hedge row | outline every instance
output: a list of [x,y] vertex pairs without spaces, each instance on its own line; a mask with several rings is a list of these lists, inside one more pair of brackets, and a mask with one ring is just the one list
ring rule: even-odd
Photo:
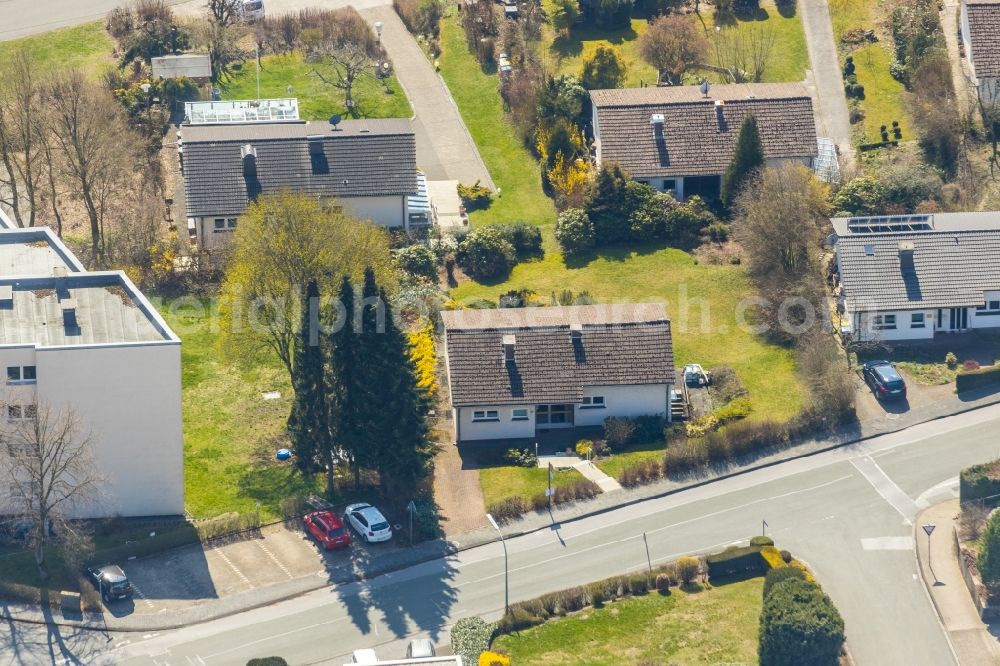
[[786,573],[790,568],[774,570],[766,577],[763,609],[760,617],[759,658],[761,666],[798,666],[803,663],[815,666],[837,666],[845,639],[843,619],[831,600],[816,583],[795,573]]
[[762,574],[766,573],[773,569],[785,567],[791,557],[775,548],[772,540],[768,537],[754,537],[751,541],[751,545],[742,547],[732,546],[719,553],[712,554],[705,558],[707,570],[710,578],[723,578]]
[[965,371],[957,375],[956,380],[956,389],[958,392],[992,385],[1000,382],[1000,365],[985,367],[974,370]]
[[1000,461],[995,461],[990,463],[978,464],[962,470],[960,474],[960,502],[965,502],[973,500],[988,498],[1000,495]]

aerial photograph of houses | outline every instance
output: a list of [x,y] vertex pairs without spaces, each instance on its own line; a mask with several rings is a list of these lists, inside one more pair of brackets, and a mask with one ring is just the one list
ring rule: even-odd
[[0,3],[0,382],[0,606],[0,665],[191,666],[1000,666],[1000,0],[8,0]]

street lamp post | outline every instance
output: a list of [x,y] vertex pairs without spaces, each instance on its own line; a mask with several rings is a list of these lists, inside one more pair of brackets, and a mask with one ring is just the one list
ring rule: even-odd
[[490,524],[498,534],[500,538],[504,553],[504,579],[505,617],[509,612],[509,582],[508,555],[506,547],[505,540],[498,524],[492,515],[487,512],[486,516]]
[[377,38],[377,42],[380,46],[381,42],[381,38],[382,30],[384,25],[382,21],[376,21],[374,24],[374,29],[376,33]]

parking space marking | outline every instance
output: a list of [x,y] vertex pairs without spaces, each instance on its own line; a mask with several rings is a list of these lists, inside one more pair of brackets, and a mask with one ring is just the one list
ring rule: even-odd
[[138,586],[132,580],[131,585],[134,592],[144,601],[147,606],[151,609],[155,608],[154,604],[150,601]]
[[241,580],[252,588],[256,587],[251,582],[232,562],[229,558],[219,547],[213,546],[212,551],[219,555],[222,559],[237,575]]
[[282,562],[263,544],[261,539],[255,540],[255,542],[260,548],[279,568],[288,578],[290,580],[294,578],[292,574]]

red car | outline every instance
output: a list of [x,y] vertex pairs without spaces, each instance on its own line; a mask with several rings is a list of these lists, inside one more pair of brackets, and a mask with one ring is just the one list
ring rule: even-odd
[[340,519],[334,513],[326,511],[316,511],[305,515],[303,520],[306,531],[328,550],[348,546],[351,542],[351,537]]

